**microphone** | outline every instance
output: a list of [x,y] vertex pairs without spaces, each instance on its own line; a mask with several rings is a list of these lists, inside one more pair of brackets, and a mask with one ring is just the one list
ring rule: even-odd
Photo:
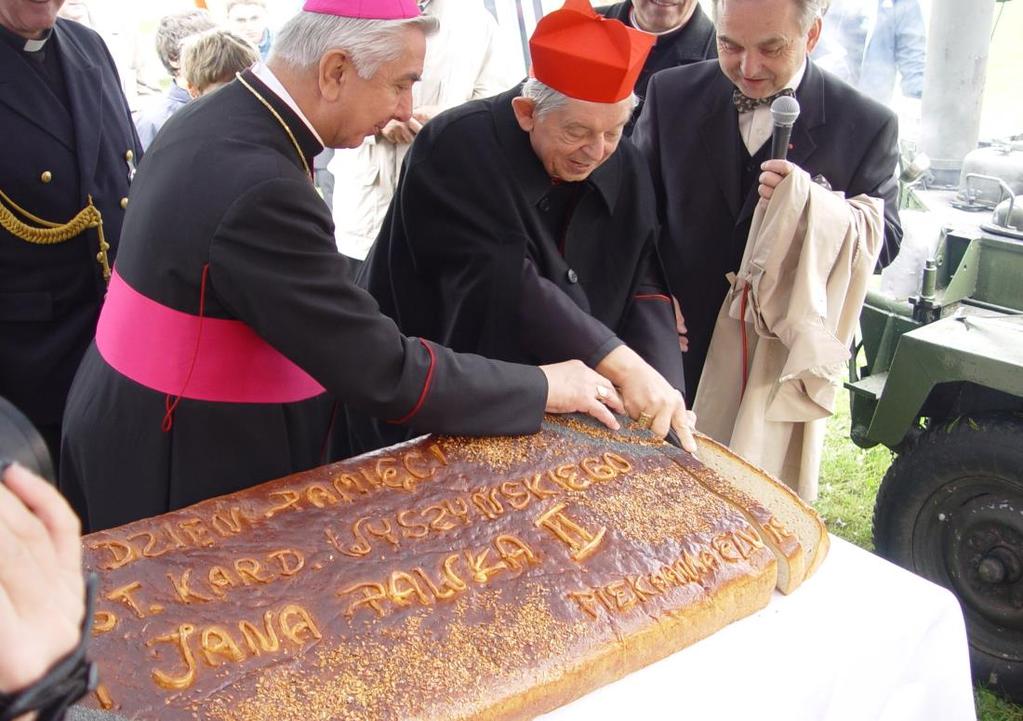
[[770,159],[786,159],[793,126],[800,113],[800,107],[798,102],[794,97],[782,95],[772,102],[770,109],[774,125]]

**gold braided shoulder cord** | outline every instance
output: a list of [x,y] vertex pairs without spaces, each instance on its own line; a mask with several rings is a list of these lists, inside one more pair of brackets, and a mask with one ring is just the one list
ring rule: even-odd
[[[65,242],[79,235],[88,228],[97,228],[99,243],[99,251],[95,257],[102,269],[104,281],[109,283],[111,272],[108,255],[109,245],[105,240],[101,213],[94,205],[92,195],[88,196],[88,204],[67,223],[61,224],[47,221],[32,214],[17,204],[1,190],[0,192],[0,227],[23,241],[37,245],[53,245]],[[37,225],[31,225],[19,219],[18,215]]]

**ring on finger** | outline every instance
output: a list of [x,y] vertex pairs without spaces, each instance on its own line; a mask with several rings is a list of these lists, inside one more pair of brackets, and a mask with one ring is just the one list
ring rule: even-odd
[[608,394],[608,389],[601,385],[597,385],[596,388],[597,399],[602,400],[606,398]]
[[642,412],[637,419],[637,424],[644,428],[649,428],[652,424],[653,416],[645,412]]

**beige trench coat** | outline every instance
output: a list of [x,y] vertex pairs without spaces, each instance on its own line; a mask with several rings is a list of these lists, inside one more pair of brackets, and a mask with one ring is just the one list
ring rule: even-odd
[[[816,499],[825,420],[832,414],[869,279],[883,244],[883,200],[860,195],[848,200],[813,183],[805,172],[796,170],[777,187],[770,202],[761,200],[757,206],[739,272],[730,279],[732,286],[721,307],[694,405],[699,429],[784,481],[808,502]],[[746,328],[747,354],[743,357],[742,326]],[[743,393],[743,367],[748,379]]]

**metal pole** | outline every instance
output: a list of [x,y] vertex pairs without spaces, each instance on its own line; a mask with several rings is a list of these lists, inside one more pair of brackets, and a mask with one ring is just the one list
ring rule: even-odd
[[932,160],[931,170],[939,184],[958,186],[961,162],[966,154],[975,149],[979,135],[980,118],[995,4],[995,0],[933,0],[927,47],[927,63],[921,113],[921,148]]

